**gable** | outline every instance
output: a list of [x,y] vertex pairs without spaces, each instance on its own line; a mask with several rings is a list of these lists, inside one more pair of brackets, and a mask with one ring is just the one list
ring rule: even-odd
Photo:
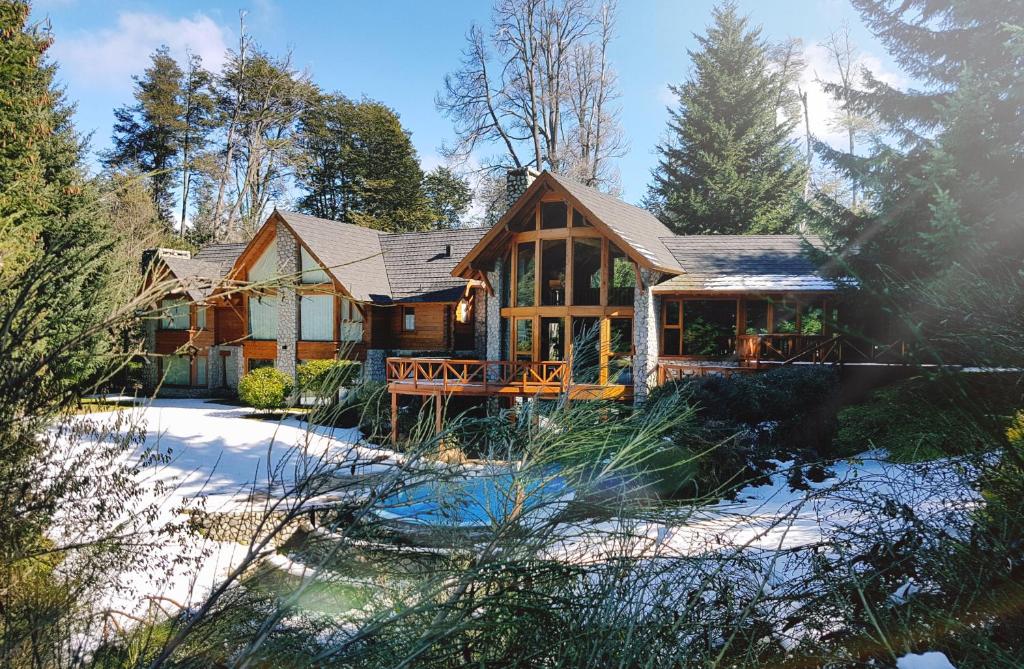
[[544,171],[538,176],[527,190],[496,224],[453,269],[453,274],[465,278],[474,278],[477,272],[492,269],[496,258],[504,253],[511,237],[522,224],[523,219],[541,200],[562,199],[583,215],[600,234],[610,240],[640,266],[676,275],[682,271],[675,259],[665,246],[662,238],[673,233],[649,212],[567,178]]
[[248,281],[262,283],[271,281],[279,277],[276,239],[273,239],[265,248],[262,253],[251,266],[248,270],[247,275]]

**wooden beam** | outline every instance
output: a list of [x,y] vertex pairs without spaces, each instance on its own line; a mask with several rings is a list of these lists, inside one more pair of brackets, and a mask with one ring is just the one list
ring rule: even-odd
[[398,405],[397,394],[393,390],[391,393],[391,442],[392,446],[397,446],[399,425],[398,424]]

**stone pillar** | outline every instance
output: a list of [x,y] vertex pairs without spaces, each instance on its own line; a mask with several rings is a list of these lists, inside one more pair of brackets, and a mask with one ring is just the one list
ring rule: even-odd
[[533,167],[525,167],[524,168],[512,169],[508,170],[506,174],[506,205],[507,209],[511,209],[522,195],[523,195],[539,174]]
[[634,296],[634,325],[633,329],[634,343],[633,375],[634,391],[634,401],[639,404],[646,400],[650,390],[656,383],[656,376],[659,348],[658,328],[660,307],[660,298],[654,294],[652,288],[658,277],[657,273],[646,270],[641,270],[644,287],[636,286]]
[[276,247],[277,251],[277,271],[280,278],[278,311],[277,353],[276,368],[294,378],[296,374],[296,345],[298,338],[298,297],[295,286],[300,269],[299,248],[297,241],[285,226],[279,225],[277,229]]
[[210,347],[208,361],[208,388],[212,391],[220,391],[232,393],[237,392],[238,381],[244,373],[241,347],[236,345],[218,345]]
[[487,358],[488,344],[487,318],[488,314],[489,301],[486,288],[478,288],[474,289],[473,304],[474,344],[474,351],[477,358],[482,360]]
[[159,322],[159,319],[155,317],[148,317],[144,319],[144,350],[151,355],[146,356],[143,369],[143,378],[144,390],[151,393],[157,386],[159,382],[158,371],[158,357],[154,355],[156,346],[156,334]]
[[[504,260],[498,260],[495,270],[487,273],[488,280],[495,291],[495,295],[486,295],[486,342],[484,359],[494,361],[501,360],[502,347],[501,342],[502,331],[500,310],[502,290],[502,272]],[[490,379],[497,379],[499,375],[499,369],[495,367],[489,370]]]
[[375,381],[382,382],[386,381],[386,351],[383,349],[367,349],[366,356],[362,368],[363,379],[366,381]]

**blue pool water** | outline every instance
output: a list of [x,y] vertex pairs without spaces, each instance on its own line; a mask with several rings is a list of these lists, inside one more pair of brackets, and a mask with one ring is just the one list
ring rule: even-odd
[[563,479],[553,475],[541,477],[519,477],[506,473],[493,474],[479,474],[446,481],[425,481],[406,488],[384,499],[377,507],[379,515],[385,518],[427,526],[484,527],[501,523],[517,513],[519,518],[538,520],[555,512],[570,498],[571,492]]

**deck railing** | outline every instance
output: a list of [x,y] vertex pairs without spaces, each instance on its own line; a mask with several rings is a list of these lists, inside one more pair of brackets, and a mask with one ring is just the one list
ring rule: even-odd
[[388,383],[398,383],[411,389],[438,392],[455,392],[473,390],[484,393],[515,387],[525,392],[564,392],[569,386],[569,365],[564,361],[534,362],[391,357],[386,359],[387,377]]
[[740,359],[756,364],[762,361],[777,362],[791,362],[797,360],[820,363],[825,362],[837,362],[841,360],[842,352],[840,337],[827,335],[787,334],[753,334],[737,336],[737,354]]

